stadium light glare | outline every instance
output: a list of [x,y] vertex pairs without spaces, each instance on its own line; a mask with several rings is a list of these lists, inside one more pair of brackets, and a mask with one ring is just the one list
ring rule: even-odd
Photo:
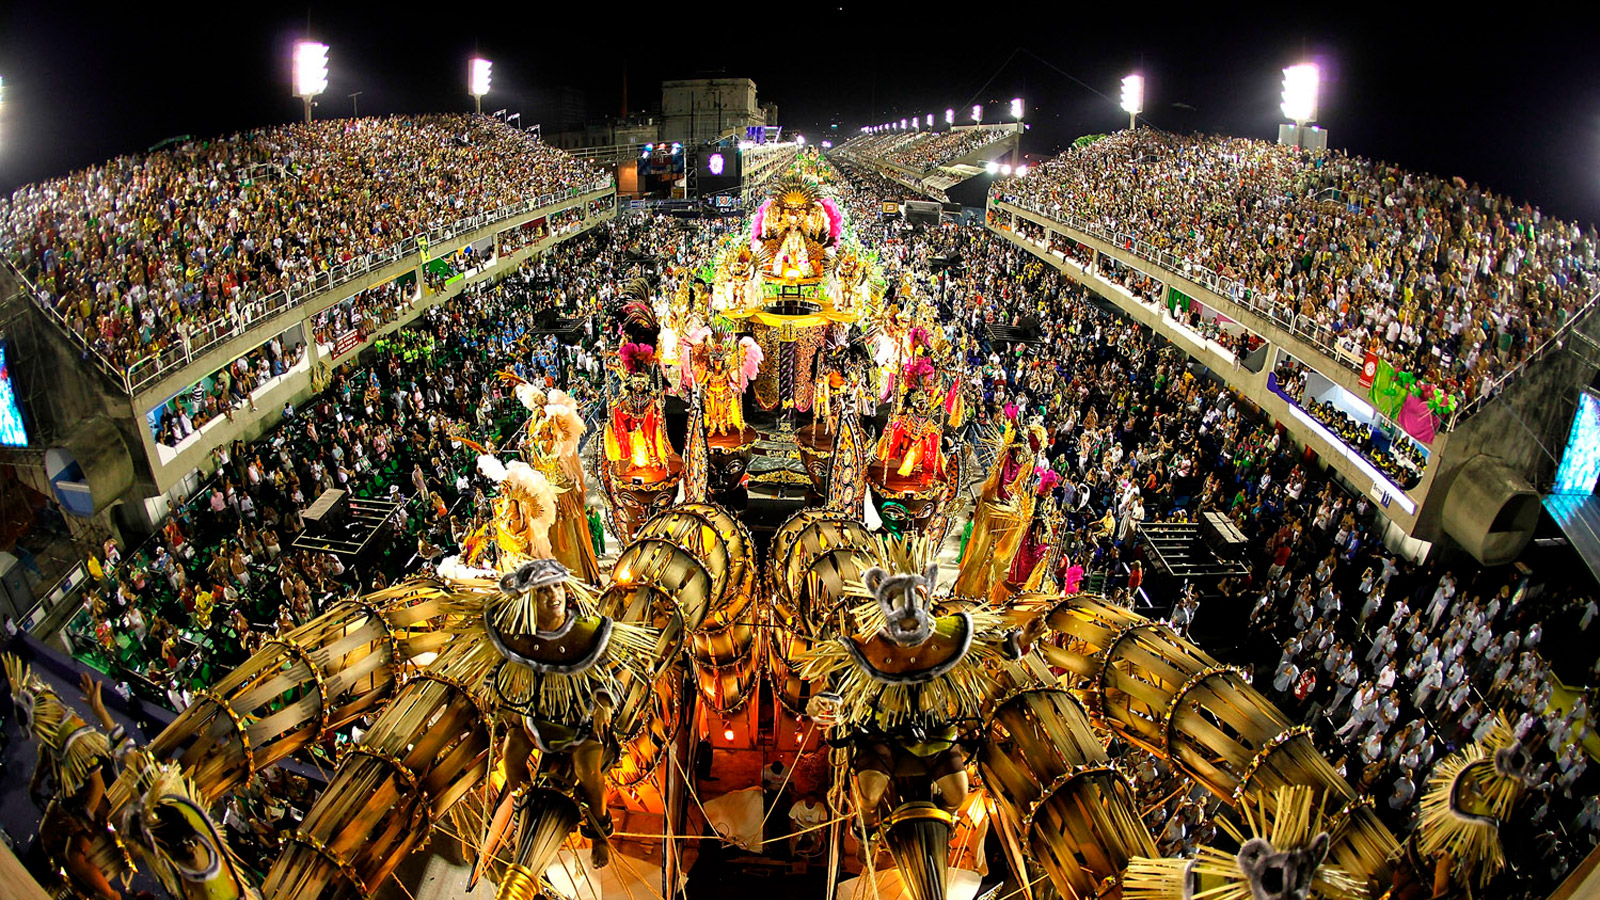
[[906,129],[909,127],[908,123],[908,119],[903,118],[900,122],[900,126],[902,129]]
[[1010,105],[1010,111],[1012,116],[1019,121],[1023,118],[1024,107],[1022,98],[1018,97],[1011,100]]
[[306,123],[311,122],[311,110],[313,98],[326,90],[328,83],[328,46],[319,42],[302,41],[295,44],[293,54],[294,82],[294,95],[304,101]]
[[1010,176],[1012,173],[1012,166],[1009,164],[1002,164],[1000,167],[1000,173],[1005,176]]
[[991,175],[998,173],[1000,168],[999,163],[993,160],[989,160],[985,165],[986,172]]
[[926,117],[926,126],[931,130],[934,126],[934,115],[930,113]]
[[796,134],[795,141],[797,145],[803,146],[806,142],[804,135],[800,134]]
[[946,108],[944,118],[946,125],[953,125],[954,117],[954,112],[953,108]]
[[474,57],[469,62],[468,83],[470,95],[474,97],[476,112],[481,114],[481,98],[490,92],[492,61]]
[[1320,75],[1319,67],[1313,63],[1300,63],[1284,69],[1281,109],[1284,115],[1299,126],[1316,120]]
[[1025,164],[1020,164],[1015,168],[1014,173],[1018,178],[1026,175],[1029,169],[1029,167]]
[[1137,116],[1142,112],[1144,95],[1144,80],[1142,76],[1137,74],[1131,74],[1122,78],[1121,103],[1121,108],[1130,114],[1130,130],[1135,127]]
[[974,104],[971,109],[971,118],[974,123],[981,123],[982,119],[982,106],[979,104]]

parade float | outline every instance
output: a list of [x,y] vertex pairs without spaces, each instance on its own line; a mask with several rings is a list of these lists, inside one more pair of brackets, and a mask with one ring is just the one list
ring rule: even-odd
[[[485,450],[479,467],[497,486],[493,522],[434,570],[387,589],[335,603],[316,619],[276,637],[196,700],[146,748],[71,715],[22,667],[8,660],[10,688],[61,791],[46,817],[45,845],[70,892],[111,898],[142,853],[180,896],[207,885],[206,897],[372,898],[415,850],[448,844],[501,900],[628,894],[630,884],[675,897],[706,844],[720,842],[759,856],[806,835],[830,897],[972,900],[985,878],[1025,897],[1185,897],[1213,886],[1221,897],[1379,896],[1398,850],[1396,839],[1311,740],[1245,678],[1166,626],[1094,595],[1062,592],[1049,471],[1036,466],[1041,435],[1022,423],[987,437],[973,532],[956,572],[935,562],[965,478],[961,365],[912,278],[888,279],[820,181],[798,171],[780,180],[745,229],[669,291],[644,281],[621,286],[607,407],[589,465],[622,548],[607,568],[585,539],[582,425],[563,394],[516,384],[530,418],[524,437],[500,457]],[[264,771],[366,720],[259,885],[236,869],[209,811]],[[1502,734],[1453,765],[1421,854],[1460,858],[1463,882],[1496,865],[1494,824],[1522,785],[1509,743]],[[1169,765],[1221,800],[1234,844],[1189,862],[1161,859],[1128,774],[1107,749],[1113,739]],[[760,774],[779,762],[785,791],[822,798],[822,820],[799,828],[768,822]],[[996,841],[1009,872],[990,871],[984,840]]]

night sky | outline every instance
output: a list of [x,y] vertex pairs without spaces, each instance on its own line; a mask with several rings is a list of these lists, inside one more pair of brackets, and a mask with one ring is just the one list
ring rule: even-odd
[[84,5],[15,0],[0,4],[0,68],[5,94],[0,116],[0,191],[181,135],[207,136],[295,119],[301,110],[289,87],[289,47],[308,33],[331,46],[331,84],[316,114],[348,117],[354,90],[363,114],[471,109],[464,87],[466,60],[475,51],[494,61],[494,90],[484,104],[548,124],[576,103],[594,117],[620,110],[625,67],[630,110],[659,105],[659,80],[716,73],[755,78],[761,98],[778,103],[782,124],[818,140],[836,123],[844,136],[867,124],[986,102],[986,121],[997,121],[1011,96],[1025,96],[1032,129],[1022,148],[1032,156],[1050,155],[1078,135],[1126,126],[1115,100],[1121,76],[1138,68],[1147,78],[1147,121],[1160,128],[1275,137],[1281,68],[1308,57],[1325,65],[1320,120],[1335,147],[1425,171],[1465,177],[1564,218],[1600,222],[1600,16],[1574,13],[1572,22],[1538,17],[1545,6],[1499,6],[1493,16],[1461,6],[1420,13],[1410,5],[1319,5],[1316,12],[1171,18],[1159,5],[1107,4],[1103,14],[1077,4],[980,5],[628,4],[434,4],[430,15],[411,3],[296,7],[252,3]]

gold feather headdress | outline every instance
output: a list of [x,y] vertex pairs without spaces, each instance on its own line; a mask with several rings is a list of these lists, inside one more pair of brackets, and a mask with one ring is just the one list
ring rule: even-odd
[[1364,880],[1326,861],[1330,827],[1322,807],[1314,802],[1314,790],[1307,785],[1285,786],[1257,799],[1247,799],[1238,807],[1248,831],[1242,830],[1221,816],[1215,821],[1242,849],[1236,854],[1202,845],[1193,858],[1131,858],[1123,877],[1123,900],[1253,900],[1252,879],[1260,876],[1263,869],[1277,869],[1277,873],[1298,883],[1280,888],[1286,897],[1291,887],[1309,888],[1309,895],[1327,900],[1364,900],[1369,895]]

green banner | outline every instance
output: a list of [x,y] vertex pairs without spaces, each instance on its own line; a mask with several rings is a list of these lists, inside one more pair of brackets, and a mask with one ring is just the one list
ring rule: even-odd
[[1387,361],[1379,360],[1369,396],[1377,410],[1386,417],[1392,420],[1396,418],[1406,396],[1405,388],[1396,381],[1396,371]]

